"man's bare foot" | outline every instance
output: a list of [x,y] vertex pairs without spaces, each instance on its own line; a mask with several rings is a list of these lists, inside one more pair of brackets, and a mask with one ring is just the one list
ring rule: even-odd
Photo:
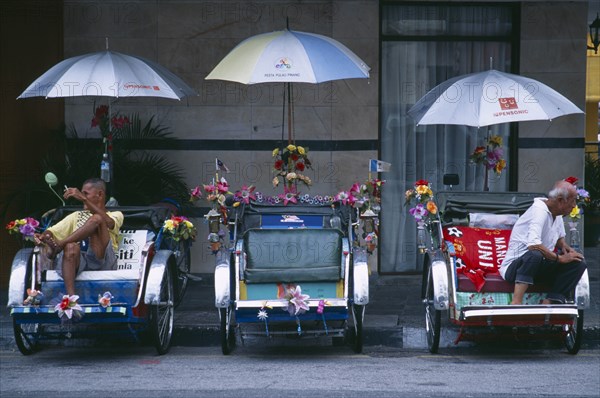
[[512,300],[514,301],[511,301],[510,305],[522,305],[522,302],[518,301],[519,302]]
[[552,304],[552,301],[548,299],[544,299],[542,302],[543,305],[548,305]]
[[47,256],[50,259],[54,259],[61,252],[63,248],[59,245],[53,237],[52,235],[48,234],[43,234],[40,240],[47,245],[48,249]]

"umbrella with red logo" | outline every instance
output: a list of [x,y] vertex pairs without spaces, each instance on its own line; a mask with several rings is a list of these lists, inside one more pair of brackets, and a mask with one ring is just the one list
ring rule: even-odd
[[442,124],[464,125],[476,127],[480,127],[509,122],[515,122],[537,120],[550,120],[564,115],[583,112],[568,99],[550,87],[536,80],[517,75],[492,70],[459,76],[445,81],[431,90],[414,105],[408,112],[419,125]]
[[[584,112],[564,96],[548,86],[533,79],[492,69],[487,71],[459,76],[448,80],[433,88],[407,112],[420,125],[444,124],[473,126],[477,128],[504,123],[539,120],[551,120],[564,115]],[[488,168],[485,167],[484,190],[487,190],[487,180]],[[488,141],[490,133],[488,128]]]

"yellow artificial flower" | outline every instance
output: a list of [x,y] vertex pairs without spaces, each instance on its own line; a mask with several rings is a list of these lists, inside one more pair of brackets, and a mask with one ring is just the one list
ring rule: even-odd
[[278,177],[274,177],[272,181],[272,183],[273,187],[277,187],[279,185],[279,181],[280,182]]
[[502,144],[503,140],[501,136],[495,135],[493,136],[491,136],[489,142],[498,146],[502,146]]
[[279,148],[275,148],[272,152],[272,157],[276,157],[279,153]]
[[295,151],[296,150],[296,146],[292,144],[291,144],[287,146],[287,150],[291,152]]
[[172,231],[174,230],[176,226],[174,222],[175,221],[168,219],[170,220],[166,220],[164,224],[164,228],[165,228],[170,231]]
[[571,211],[569,215],[572,219],[575,219],[580,218],[580,208],[577,206],[575,206]]
[[495,168],[496,173],[500,174],[502,171],[506,166],[506,161],[503,159],[501,159],[496,163]]
[[304,148],[302,146],[298,146],[297,149],[299,154],[301,155],[305,155],[305,153],[306,153]]
[[428,186],[424,185],[420,185],[415,187],[416,190],[419,195],[432,195],[432,191]]

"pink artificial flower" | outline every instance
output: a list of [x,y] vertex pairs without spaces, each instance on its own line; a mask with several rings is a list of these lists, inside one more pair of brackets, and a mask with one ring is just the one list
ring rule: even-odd
[[224,194],[228,192],[229,191],[229,187],[227,181],[223,178],[221,178],[221,181],[217,184],[217,188],[218,192]]
[[278,197],[284,201],[284,205],[288,205],[288,202],[297,203],[297,199],[298,193],[296,192],[294,187],[287,188],[289,187],[285,186],[284,189],[284,194],[279,194]]
[[238,196],[240,197],[242,202],[249,204],[250,200],[256,200],[256,196],[252,193],[255,189],[255,187],[251,185],[249,187],[245,185],[243,186],[242,186],[241,190],[237,192]]
[[290,297],[289,304],[287,309],[290,315],[298,315],[303,313],[309,310],[308,302],[307,302],[310,297],[309,295],[302,294],[301,288],[300,284],[294,288],[291,288],[288,293]]
[[203,185],[203,189],[204,189],[206,193],[210,194],[215,192],[216,190],[216,189],[215,185],[211,184],[209,185]]
[[360,193],[360,184],[356,183],[354,183],[350,189],[349,193],[350,192],[352,194],[356,194]]
[[200,188],[201,187],[197,186],[191,191],[191,194],[192,200],[198,199],[202,197],[202,193]]

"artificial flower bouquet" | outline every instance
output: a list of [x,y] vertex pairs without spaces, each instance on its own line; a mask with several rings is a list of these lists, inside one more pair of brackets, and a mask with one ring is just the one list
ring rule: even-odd
[[502,146],[503,142],[502,137],[496,135],[492,135],[485,146],[477,146],[469,158],[473,164],[482,164],[489,170],[493,170],[498,175],[500,175],[507,165],[506,161],[503,157],[504,153]]
[[169,219],[165,220],[163,226],[163,230],[165,234],[169,236],[175,241],[191,239],[194,240],[196,237],[197,231],[193,223],[189,221],[186,217],[180,216],[173,216]]
[[437,218],[438,209],[434,199],[434,195],[429,182],[426,180],[418,180],[412,189],[407,190],[405,194],[405,204],[414,206],[409,209],[409,213],[413,216],[418,223],[424,222],[426,223]]
[[305,184],[308,188],[312,183],[311,179],[302,173],[307,169],[311,169],[311,163],[308,157],[308,148],[291,144],[281,150],[277,147],[271,152],[274,159],[273,169],[275,176],[272,181],[273,187],[277,187],[282,181],[284,184],[284,193],[279,196],[286,206],[288,202],[297,203],[297,198],[299,193],[297,189],[298,182]]
[[6,225],[6,228],[9,234],[21,235],[24,240],[29,241],[34,241],[34,235],[38,230],[40,224],[36,219],[29,217],[26,218],[13,220]]
[[576,205],[571,211],[568,217],[573,222],[577,222],[581,217],[584,208],[589,204],[591,200],[589,192],[582,187],[578,187],[578,178],[571,176],[567,178],[566,177],[565,181],[575,186],[577,192]]

